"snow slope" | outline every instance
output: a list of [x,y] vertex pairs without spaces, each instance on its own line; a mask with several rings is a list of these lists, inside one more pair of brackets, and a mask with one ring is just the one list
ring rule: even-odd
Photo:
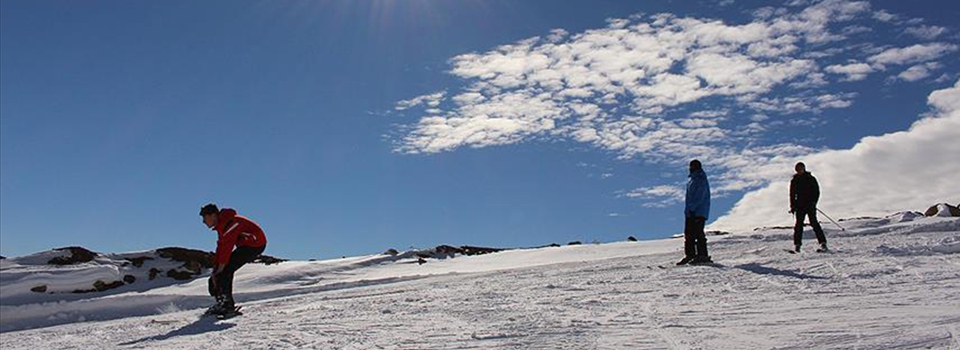
[[[314,262],[287,262],[276,265],[249,265],[238,272],[236,291],[247,315],[224,321],[199,316],[210,301],[203,278],[185,283],[59,302],[0,297],[0,349],[114,348],[185,349],[251,348],[402,349],[527,348],[604,349],[840,349],[917,348],[960,349],[960,218],[918,217],[910,212],[885,217],[841,221],[847,231],[828,229],[827,234],[834,252],[791,255],[782,250],[792,246],[790,229],[773,228],[710,238],[711,253],[719,266],[674,267],[672,263],[680,258],[682,240],[678,239],[508,251],[486,255],[430,261],[422,266],[407,258],[380,255]],[[807,248],[814,248],[814,239],[807,237]]]

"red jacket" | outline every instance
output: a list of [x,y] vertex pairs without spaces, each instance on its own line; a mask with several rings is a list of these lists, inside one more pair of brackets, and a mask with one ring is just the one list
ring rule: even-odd
[[224,265],[228,263],[234,246],[259,247],[266,245],[266,238],[264,232],[258,224],[248,218],[238,215],[234,209],[227,208],[223,208],[219,213],[217,225],[214,228],[219,234],[217,245],[215,262],[219,265]]

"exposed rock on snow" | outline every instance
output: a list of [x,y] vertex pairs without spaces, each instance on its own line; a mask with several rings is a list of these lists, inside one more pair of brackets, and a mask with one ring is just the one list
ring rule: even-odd
[[167,247],[155,250],[160,257],[184,263],[183,267],[191,266],[190,270],[198,270],[198,267],[207,268],[213,268],[214,253],[205,251],[184,248],[176,247]]
[[402,258],[406,256],[416,256],[423,259],[442,259],[453,258],[457,255],[473,256],[499,252],[507,249],[501,248],[495,248],[471,246],[466,245],[458,247],[447,245],[440,245],[431,249],[415,250],[408,251],[401,254],[392,249],[388,251],[384,254]]
[[907,222],[912,221],[915,219],[920,218],[924,216],[924,214],[919,212],[913,211],[906,211],[902,212],[896,213],[885,218],[892,220],[894,222]]
[[950,217],[960,217],[960,208],[946,203],[940,203],[935,205],[928,208],[924,214],[927,216]]
[[254,259],[253,263],[259,263],[267,265],[277,264],[283,262],[288,261],[287,259],[283,259],[274,257],[272,256],[262,254],[255,259]]
[[[118,292],[147,289],[180,281],[189,281],[208,272],[212,266],[213,253],[199,250],[176,247],[167,247],[149,251],[115,254],[101,254],[79,246],[71,246],[4,260],[2,266],[3,304],[36,295],[46,295],[43,300],[58,300],[58,295],[69,294],[110,294]],[[256,263],[273,264],[286,260],[264,255],[253,261]]]
[[69,255],[59,256],[55,256],[48,261],[48,264],[55,265],[69,265],[88,262],[93,260],[98,254],[96,253],[81,247],[73,246],[74,247],[55,248],[53,251],[69,253]]

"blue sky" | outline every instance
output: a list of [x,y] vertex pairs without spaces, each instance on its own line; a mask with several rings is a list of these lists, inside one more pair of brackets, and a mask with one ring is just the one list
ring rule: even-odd
[[[213,250],[215,237],[201,224],[196,211],[208,201],[231,207],[261,223],[269,237],[268,254],[293,258],[324,258],[435,245],[537,246],[556,242],[665,237],[682,229],[682,209],[675,191],[684,180],[686,160],[704,156],[708,174],[716,178],[712,220],[726,213],[744,194],[772,181],[755,167],[824,150],[850,148],[863,137],[904,130],[929,110],[926,95],[956,82],[959,6],[952,2],[801,2],[768,9],[758,2],[512,1],[249,1],[170,2],[4,0],[0,5],[0,251],[8,257],[65,245],[81,245],[100,251],[125,251],[177,245]],[[683,55],[658,72],[652,60],[614,52],[573,70],[582,55],[565,56],[556,46],[584,44],[584,30],[603,41],[622,28],[630,40],[673,30],[682,44],[658,53]],[[574,81],[608,67],[628,76],[644,69],[645,78],[584,84],[587,91],[571,91]],[[740,28],[734,51],[706,43],[704,29],[722,33],[725,27]],[[698,75],[700,87],[673,91],[657,82]],[[763,75],[722,76],[732,57]],[[553,90],[533,72],[556,71],[568,84]],[[721,19],[721,26],[694,26],[683,19]],[[554,64],[520,69],[542,53]],[[597,105],[602,118],[580,109],[585,104]],[[650,33],[629,29],[639,24],[650,24]],[[648,138],[622,139],[630,131]],[[634,66],[616,68],[617,57]],[[609,101],[600,101],[603,93],[616,90]],[[475,92],[485,101],[465,99]],[[517,58],[511,62],[496,61],[500,56]],[[608,132],[587,136],[585,129]],[[576,64],[558,67],[566,59]]]

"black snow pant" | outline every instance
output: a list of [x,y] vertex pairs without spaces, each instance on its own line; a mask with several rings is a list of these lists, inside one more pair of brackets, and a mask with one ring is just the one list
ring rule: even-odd
[[685,256],[692,259],[698,256],[703,257],[708,257],[707,248],[707,242],[704,229],[706,219],[702,217],[686,217],[685,223],[684,234],[685,241],[684,246]]
[[801,208],[795,210],[796,221],[794,229],[794,243],[796,247],[800,247],[802,244],[802,237],[804,229],[804,222],[805,218],[809,218],[810,225],[814,231],[818,241],[821,245],[826,244],[826,239],[821,226],[819,223],[816,215],[817,211],[815,207],[809,208]]
[[218,302],[222,302],[231,305],[234,303],[233,294],[233,285],[234,273],[242,266],[256,259],[265,249],[265,245],[260,247],[249,247],[241,246],[236,248],[231,254],[230,260],[219,274],[211,277],[208,284],[210,294],[216,298]]

